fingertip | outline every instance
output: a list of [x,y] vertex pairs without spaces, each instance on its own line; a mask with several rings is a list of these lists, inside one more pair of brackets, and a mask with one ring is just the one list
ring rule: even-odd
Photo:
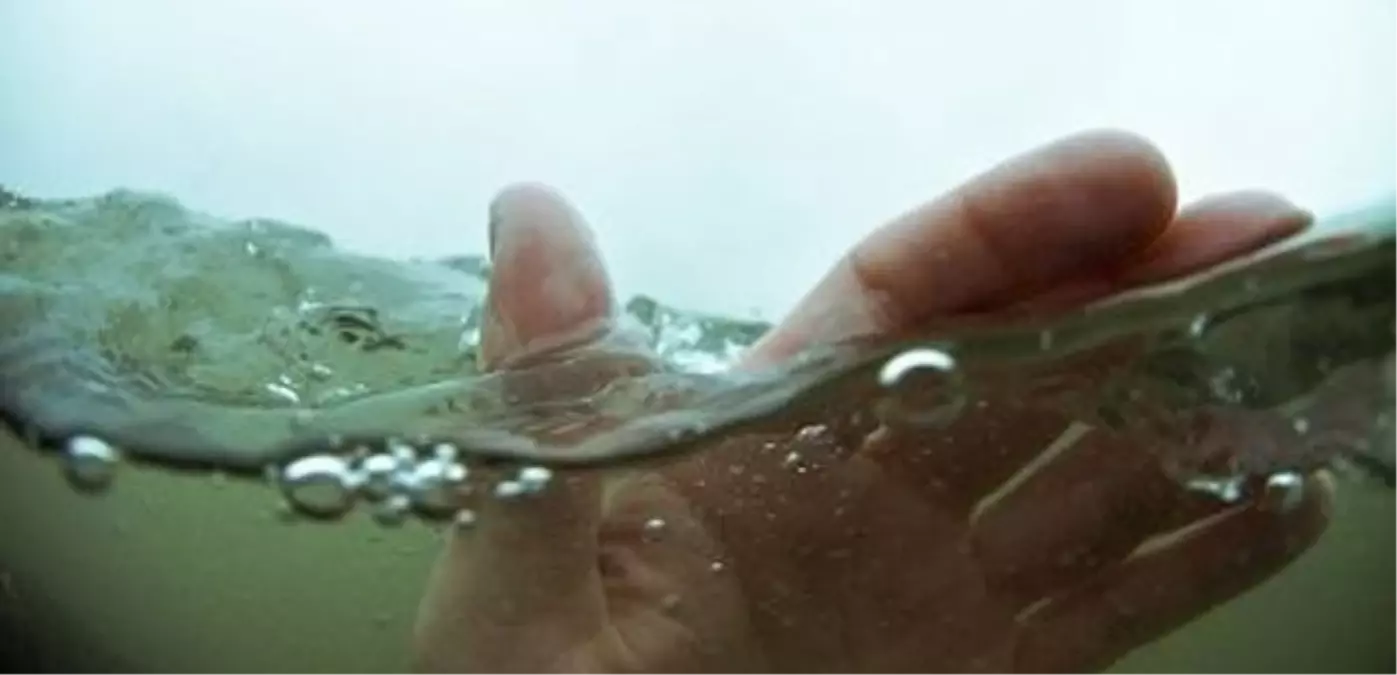
[[489,242],[493,270],[487,291],[486,312],[479,358],[482,368],[494,368],[509,359],[610,320],[614,307],[610,279],[592,231],[579,211],[553,187],[533,182],[512,184],[499,192],[489,206]]
[[1166,231],[1123,270],[1121,281],[1129,284],[1152,283],[1180,276],[1212,266],[1292,236],[1308,228],[1313,222],[1313,214],[1277,194],[1258,190],[1249,190],[1219,194],[1200,199],[1180,211]]
[[573,209],[559,190],[545,183],[532,181],[523,181],[510,184],[498,191],[492,199],[488,208],[488,222],[489,252],[493,257],[499,236],[499,229],[502,222],[526,219],[555,219],[566,218]]

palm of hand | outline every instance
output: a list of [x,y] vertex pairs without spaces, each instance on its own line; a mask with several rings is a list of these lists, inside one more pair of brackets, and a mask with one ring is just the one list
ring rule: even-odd
[[[564,476],[534,501],[487,507],[476,532],[452,539],[425,596],[417,637],[418,663],[425,668],[485,670],[882,671],[1080,670],[1099,667],[1266,577],[1311,543],[1324,525],[1324,490],[1311,490],[1300,508],[1281,514],[1250,507],[1227,509],[1184,493],[1162,474],[1152,448],[1100,429],[1084,432],[1062,415],[1034,407],[1005,382],[945,429],[917,429],[860,426],[841,419],[796,438],[739,437],[651,473]],[[753,361],[779,359],[811,343],[905,328],[953,310],[910,286],[939,288],[971,309],[1072,301],[1209,264],[1296,230],[1297,218],[1254,196],[1218,201],[1177,217],[1158,213],[1160,186],[1091,185],[1132,180],[1131,164],[1156,160],[1135,141],[1110,136],[1062,143],[983,178],[949,200],[953,208],[923,209],[875,234],[754,352]],[[496,267],[482,352],[488,367],[508,368],[535,343],[608,321],[613,308],[604,270],[581,220],[549,192],[528,188],[507,195],[491,231]],[[995,229],[1010,227],[1016,197],[1047,222],[1036,246],[1053,248],[1052,221],[1095,220],[1098,252],[1030,264]],[[1012,283],[982,271],[949,265],[942,277],[908,261],[929,247],[969,260],[993,258]],[[1154,253],[1103,281],[1093,258],[1126,254],[1149,243]],[[1082,214],[1077,192],[1094,192],[1143,206]],[[1035,180],[1065,194],[1058,214],[1031,189]],[[1158,166],[1146,166],[1147,179],[1159,183]],[[1082,369],[1077,382],[1090,387],[1090,369]],[[1233,231],[1207,233],[1220,220]]]

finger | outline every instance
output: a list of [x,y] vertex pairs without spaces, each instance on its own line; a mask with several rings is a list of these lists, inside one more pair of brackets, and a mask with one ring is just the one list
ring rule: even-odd
[[1327,524],[1332,498],[1332,484],[1318,476],[1305,483],[1306,494],[1296,508],[1282,511],[1253,505],[1236,509],[1153,546],[1148,545],[1121,565],[1108,570],[1084,586],[1053,599],[1021,618],[1023,627],[1017,655],[1018,669],[1039,672],[1084,672],[1102,669],[1134,648],[1158,638],[1200,616],[1210,608],[1236,596],[1278,572],[1316,542]]
[[592,233],[577,211],[551,189],[536,185],[520,185],[506,189],[493,201],[490,211],[490,242],[493,264],[479,355],[483,369],[500,368],[505,362],[592,335],[611,321],[616,310],[610,279]]
[[1199,200],[1182,210],[1160,237],[1134,259],[1104,273],[1063,283],[1017,304],[1018,308],[1038,312],[1059,310],[1084,304],[1138,286],[1169,281],[1250,253],[1303,231],[1314,220],[1311,214],[1276,195],[1255,191],[1226,193]]
[[[597,635],[606,615],[597,563],[601,485],[594,475],[556,476],[541,492],[505,499],[483,494],[473,528],[453,530],[431,578],[419,614],[416,635],[417,666],[427,670],[548,670],[578,636]],[[491,207],[492,271],[479,359],[486,368],[507,368],[536,351],[609,322],[614,309],[605,268],[585,224],[575,210],[553,192],[540,186],[519,186],[504,191]]]
[[[1071,419],[1038,399],[1035,383],[1049,383],[1089,390],[1108,377],[1111,370],[1139,354],[1133,349],[1118,346],[1082,355],[1050,368],[1041,376],[1022,370],[1014,371],[1014,381],[996,389],[949,427],[932,438],[889,437],[871,445],[891,474],[920,485],[929,496],[937,485],[953,487],[952,492],[942,489],[933,497],[949,508],[967,509],[1036,458],[1065,430]],[[1012,311],[1049,312],[1084,303],[1139,284],[1163,281],[1245,254],[1298,232],[1310,221],[1310,215],[1280,198],[1260,193],[1239,192],[1206,199],[1184,209],[1155,243],[1127,267],[1070,281],[1020,304]],[[1016,420],[1012,426],[1002,424],[1007,415]]]
[[1223,194],[1201,200],[1181,212],[1163,235],[1117,278],[1120,285],[1136,285],[1173,279],[1236,258],[1303,231],[1313,222],[1312,214],[1274,194],[1250,191]]
[[853,249],[774,331],[753,348],[748,363],[777,362],[811,345],[867,335],[893,333],[922,324],[932,316],[991,306],[1024,296],[1138,253],[1163,231],[1175,209],[1175,185],[1165,161],[1155,148],[1136,137],[1112,131],[1073,136],[997,167],[959,189],[880,228]]
[[974,515],[975,546],[989,584],[1023,608],[1057,590],[1070,587],[1099,569],[1118,563],[1149,538],[1222,510],[1227,505],[1218,500],[1184,490],[1163,468],[1159,458],[1135,439],[1099,428],[1078,435],[1047,462],[1028,469],[1002,491],[997,493]]

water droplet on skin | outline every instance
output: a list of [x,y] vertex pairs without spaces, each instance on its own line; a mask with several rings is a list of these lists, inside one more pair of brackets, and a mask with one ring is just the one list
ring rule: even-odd
[[713,561],[709,567],[710,571],[715,573],[722,572],[725,568],[725,564],[721,561]]
[[344,458],[332,455],[313,455],[296,460],[286,466],[281,472],[280,481],[283,493],[291,504],[301,511],[320,517],[336,517],[342,515],[352,507],[358,480]]
[[[885,363],[878,376],[879,385],[892,391],[876,405],[880,420],[890,427],[936,428],[945,426],[957,419],[968,401],[955,361],[950,355],[937,349],[920,348],[902,352]],[[935,379],[931,382],[919,381],[928,375]]]
[[119,457],[118,451],[109,444],[97,437],[81,435],[69,439],[65,452],[65,473],[69,481],[78,488],[84,490],[100,490],[108,487],[113,479]]

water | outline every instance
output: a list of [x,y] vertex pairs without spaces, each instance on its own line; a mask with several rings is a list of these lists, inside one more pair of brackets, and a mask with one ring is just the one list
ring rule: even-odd
[[[433,523],[477,528],[483,500],[527,499],[549,489],[559,471],[641,471],[721,454],[737,438],[764,438],[777,458],[774,470],[734,463],[732,474],[759,487],[822,478],[879,425],[922,434],[955,434],[958,422],[1019,403],[1148,444],[1176,483],[1223,504],[1258,498],[1281,512],[1299,507],[1306,493],[1304,474],[1325,466],[1359,489],[1380,491],[1392,482],[1393,217],[1390,204],[1332,220],[1315,234],[1215,272],[1064,315],[965,322],[893,341],[851,342],[809,355],[777,371],[735,376],[720,371],[767,326],[685,314],[644,297],[628,303],[624,339],[508,374],[482,375],[473,370],[479,302],[489,265],[473,259],[395,263],[345,255],[316,233],[272,221],[222,222],[161,198],[119,192],[91,200],[31,203],[15,198],[0,217],[0,250],[8,253],[0,283],[0,370],[6,384],[0,406],[26,445],[46,453],[76,487],[106,496],[151,468],[171,469],[208,492],[211,471],[236,476],[274,511],[283,500],[301,522],[346,521],[359,512],[378,527]],[[666,540],[672,527],[658,515],[641,520],[646,538]],[[219,517],[271,523],[246,504]],[[579,419],[597,425],[577,441]],[[636,344],[656,348],[658,361],[639,353]]]

